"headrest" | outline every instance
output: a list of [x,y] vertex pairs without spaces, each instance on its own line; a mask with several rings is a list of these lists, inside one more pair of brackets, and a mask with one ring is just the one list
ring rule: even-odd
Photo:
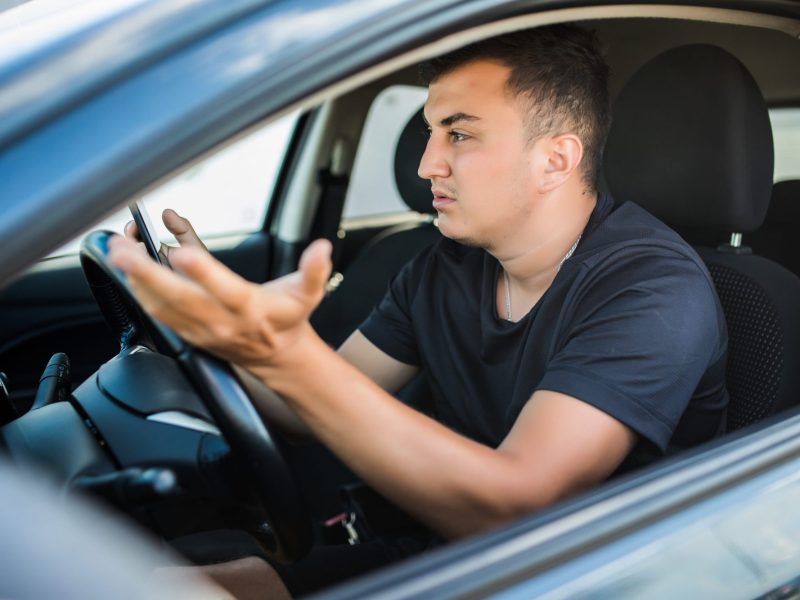
[[614,104],[613,123],[605,151],[605,174],[609,188],[616,199],[636,202],[672,226],[711,228],[732,232],[752,231],[760,226],[766,213],[772,188],[773,160],[772,134],[765,102],[753,78],[739,60],[726,51],[714,46],[699,44],[672,48],[648,62],[627,83]]
[[422,213],[435,213],[432,203],[431,182],[422,178],[418,177],[418,168],[427,143],[427,138],[425,134],[427,127],[422,116],[423,109],[419,109],[410,119],[401,133],[396,148],[394,164],[394,171],[397,188],[403,200],[412,210]]
[[800,180],[786,180],[774,184],[769,207],[763,227],[772,228],[786,229],[790,228],[795,229],[800,225]]

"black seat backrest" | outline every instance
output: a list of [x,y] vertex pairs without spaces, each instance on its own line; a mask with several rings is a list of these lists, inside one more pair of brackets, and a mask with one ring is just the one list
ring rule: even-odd
[[[772,188],[773,154],[771,128],[763,97],[748,70],[732,54],[713,46],[698,44],[670,49],[647,63],[632,77],[615,102],[613,127],[606,147],[605,172],[609,188],[617,199],[637,202],[675,229],[722,231],[739,234],[756,230],[765,218]],[[800,278],[766,258],[752,254],[748,248],[729,244],[714,248],[697,248],[714,280],[729,330],[727,384],[731,399],[728,415],[728,429],[736,429],[800,401],[800,320],[796,315],[800,299]]]
[[390,279],[416,254],[440,238],[440,233],[433,223],[432,195],[429,181],[421,179],[416,173],[427,141],[425,134],[426,127],[420,109],[407,123],[399,138],[396,148],[394,164],[395,182],[402,198],[411,210],[431,216],[423,222],[399,225],[383,231],[367,243],[348,264],[342,274],[343,279],[335,291],[328,296],[312,316],[311,322],[321,337],[336,348],[356,329],[386,292]]
[[777,262],[800,276],[800,254],[797,241],[800,224],[800,180],[784,180],[774,185],[768,211],[762,227],[745,237],[747,244],[752,247],[754,252]]

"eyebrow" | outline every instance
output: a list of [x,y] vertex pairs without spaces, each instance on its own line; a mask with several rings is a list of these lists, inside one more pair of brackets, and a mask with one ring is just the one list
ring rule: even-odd
[[[444,127],[448,127],[458,122],[463,121],[473,121],[480,120],[480,117],[479,117],[461,112],[458,112],[444,118],[440,121],[440,125]],[[430,125],[427,119],[423,113],[423,120],[425,121],[426,125]]]

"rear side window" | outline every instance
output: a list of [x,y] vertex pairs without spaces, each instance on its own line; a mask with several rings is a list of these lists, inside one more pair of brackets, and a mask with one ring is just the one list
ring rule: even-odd
[[347,219],[398,214],[410,211],[402,199],[397,189],[394,174],[394,160],[396,144],[408,121],[424,103],[427,97],[427,89],[423,87],[398,85],[386,88],[375,99],[369,110],[356,154],[342,216]]
[[774,182],[793,179],[800,179],[800,108],[791,108],[774,108],[770,110],[770,119],[772,126],[775,152]]

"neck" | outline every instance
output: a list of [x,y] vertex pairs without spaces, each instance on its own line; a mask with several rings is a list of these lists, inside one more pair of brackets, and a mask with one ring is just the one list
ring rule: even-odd
[[584,230],[596,205],[597,194],[586,194],[573,198],[571,202],[560,199],[545,206],[534,216],[531,228],[526,230],[514,240],[509,239],[503,248],[499,248],[492,252],[511,279],[512,284],[528,290],[535,290],[544,282],[549,286],[559,269],[562,262]]
[[[565,259],[581,236],[596,205],[597,194],[584,194],[567,200],[563,198],[544,206],[537,213],[531,229],[524,232],[523,241],[507,240],[503,247],[491,252],[498,259],[507,277],[512,309],[512,320],[517,320],[531,309],[551,285]],[[506,317],[506,281],[504,276],[498,284],[498,313]]]

